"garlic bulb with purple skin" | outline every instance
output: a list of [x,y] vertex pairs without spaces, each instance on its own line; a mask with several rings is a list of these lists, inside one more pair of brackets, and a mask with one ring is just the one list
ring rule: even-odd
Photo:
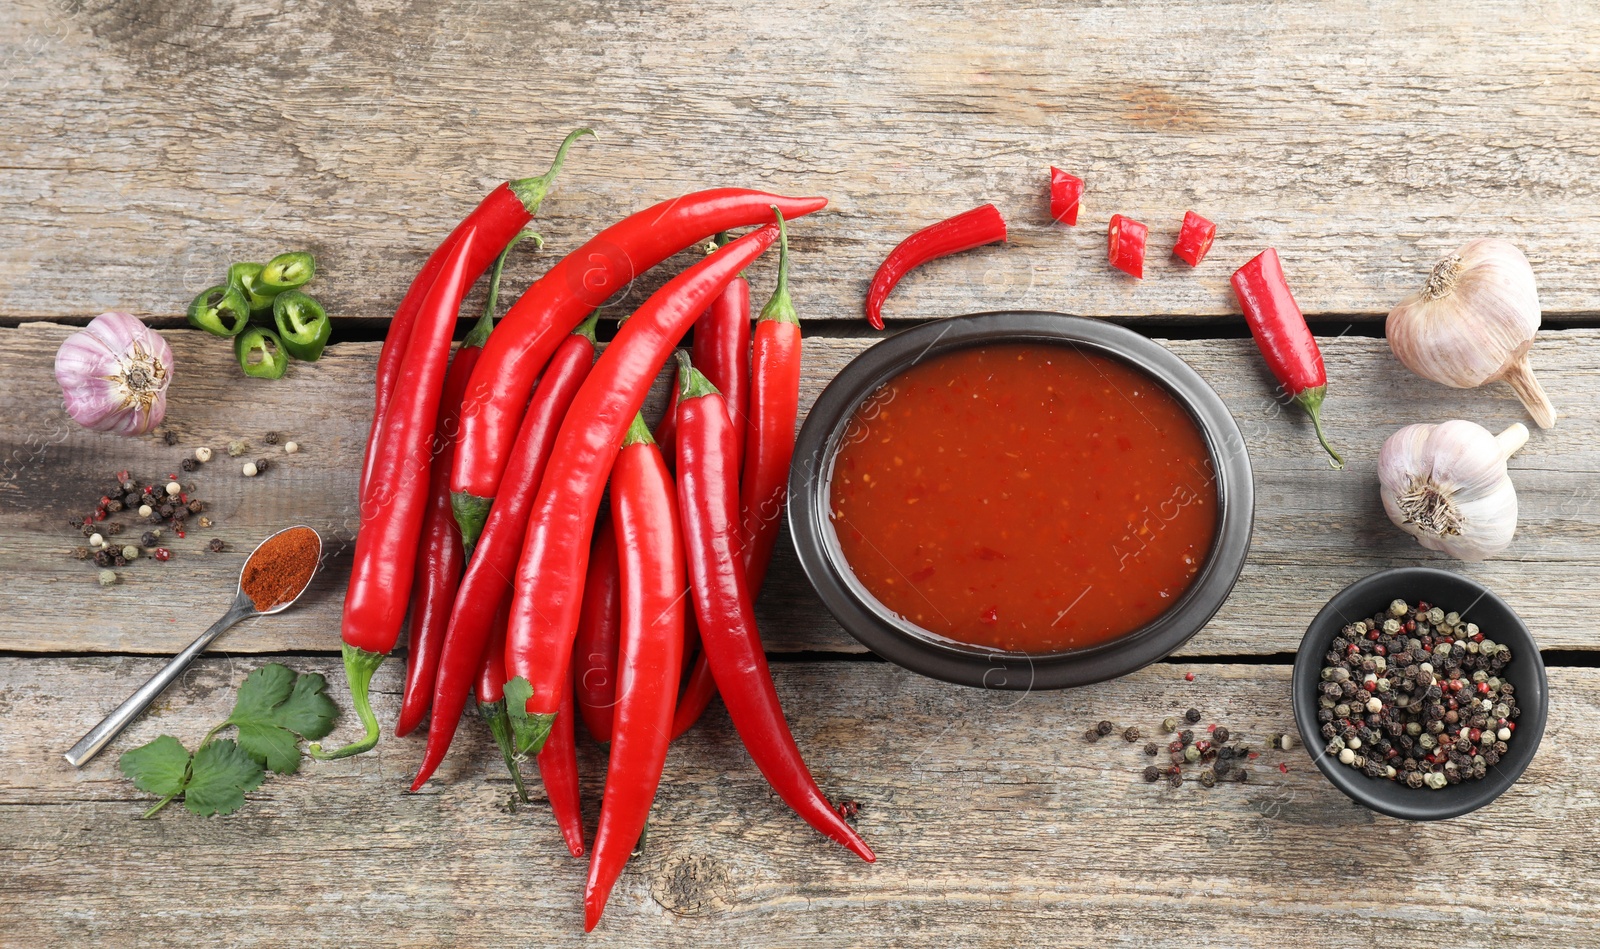
[[1530,434],[1525,426],[1516,422],[1497,437],[1473,422],[1456,420],[1438,424],[1414,424],[1400,429],[1386,440],[1379,455],[1378,472],[1382,502],[1390,520],[1429,549],[1438,550],[1465,561],[1480,561],[1510,545],[1517,523],[1517,497],[1506,466],[1507,459],[1525,444]]
[[62,389],[66,411],[74,420],[92,430],[127,436],[145,434],[162,421],[165,411],[167,389],[172,377],[173,354],[165,339],[128,313],[108,312],[96,317],[85,329],[65,339],[56,355],[55,376]]

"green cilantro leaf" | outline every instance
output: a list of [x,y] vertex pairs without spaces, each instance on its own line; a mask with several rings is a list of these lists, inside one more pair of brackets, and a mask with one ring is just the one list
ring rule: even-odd
[[245,804],[244,794],[260,786],[266,778],[260,763],[230,739],[218,739],[204,744],[194,757],[189,781],[185,789],[184,807],[198,815],[229,814]]
[[119,758],[118,767],[140,790],[166,798],[174,796],[184,790],[186,775],[190,762],[190,754],[175,737],[163,735],[152,741],[125,753]]
[[313,739],[324,737],[330,730],[338,709],[324,693],[326,681],[319,673],[299,676],[282,664],[271,663],[251,673],[241,684],[233,713],[225,723],[238,729],[238,744],[245,752],[277,773],[290,775],[299,769],[301,758],[297,735]]

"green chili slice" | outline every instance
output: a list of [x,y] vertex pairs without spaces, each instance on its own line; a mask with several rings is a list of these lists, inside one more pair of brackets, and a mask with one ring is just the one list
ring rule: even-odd
[[255,315],[270,312],[274,298],[278,291],[269,289],[262,285],[260,277],[265,265],[249,262],[242,262],[231,265],[228,271],[228,284],[238,287],[248,303],[251,314]]
[[247,376],[266,379],[279,379],[286,373],[289,359],[282,342],[276,333],[264,327],[251,326],[235,338],[235,354],[242,369]]
[[311,296],[298,290],[289,290],[278,294],[273,305],[274,321],[285,350],[294,358],[310,362],[319,359],[331,335],[332,325],[322,305]]
[[195,327],[221,337],[236,337],[248,324],[250,313],[247,300],[239,289],[231,285],[220,285],[203,291],[192,300],[187,312],[188,322]]
[[274,293],[297,288],[309,282],[315,274],[315,260],[309,252],[288,252],[272,258],[263,268],[258,279],[261,286],[264,290]]

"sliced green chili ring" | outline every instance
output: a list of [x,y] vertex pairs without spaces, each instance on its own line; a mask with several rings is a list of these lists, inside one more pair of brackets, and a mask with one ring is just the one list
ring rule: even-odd
[[265,288],[259,280],[264,267],[261,263],[240,262],[230,266],[228,273],[228,284],[239,288],[246,299],[252,315],[271,312],[273,301],[278,291]]
[[289,290],[278,294],[273,305],[274,322],[285,349],[294,358],[310,362],[319,359],[331,335],[332,326],[323,306],[312,296],[297,290]]
[[309,252],[288,252],[272,258],[263,268],[258,279],[259,283],[263,290],[274,293],[297,288],[309,282],[315,274],[315,260]]
[[234,346],[236,357],[244,373],[252,378],[277,379],[282,377],[287,369],[289,358],[281,340],[276,333],[264,327],[251,326],[235,338]]
[[221,337],[236,337],[248,324],[250,314],[247,300],[241,290],[231,285],[220,285],[203,291],[193,299],[187,311],[188,322],[195,327]]

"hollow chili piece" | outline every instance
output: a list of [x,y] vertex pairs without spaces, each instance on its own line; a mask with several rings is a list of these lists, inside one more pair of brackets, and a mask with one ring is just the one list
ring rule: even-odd
[[289,290],[278,293],[273,302],[274,322],[285,349],[292,358],[310,362],[319,359],[332,333],[332,324],[321,304],[311,296],[299,290]]
[[[751,336],[750,285],[743,273],[733,279],[695,324],[691,352],[694,363],[723,394],[736,432],[736,451],[742,459],[748,387]],[[717,247],[728,243],[729,237],[725,232],[717,236]]]
[[1192,267],[1198,266],[1208,253],[1215,239],[1216,227],[1214,223],[1192,211],[1186,211],[1174,249],[1173,253]]
[[299,251],[279,254],[266,263],[256,276],[256,281],[265,292],[275,294],[295,289],[307,283],[314,277],[316,268],[314,256],[308,252]]
[[367,696],[371,678],[398,639],[413,581],[416,555],[426,505],[418,499],[426,497],[434,432],[450,351],[450,338],[459,308],[471,282],[468,271],[478,236],[474,226],[451,249],[445,269],[431,287],[417,315],[391,403],[377,435],[378,468],[360,505],[361,520],[342,618],[343,656],[353,704],[366,732],[361,739],[329,754],[314,742],[308,752],[315,758],[341,758],[374,748],[381,732]]
[[235,356],[244,373],[252,378],[279,379],[286,373],[289,359],[282,342],[274,332],[266,327],[250,326],[234,338]]
[[618,651],[620,670],[614,731],[598,827],[584,896],[586,932],[596,926],[612,889],[643,830],[660,781],[669,742],[669,729],[676,700],[683,639],[685,563],[673,481],[641,415],[634,418],[611,472],[611,509],[620,559],[621,629]]
[[667,283],[629,318],[596,363],[559,433],[551,464],[531,511],[518,572],[507,642],[508,704],[519,751],[528,752],[541,748],[559,697],[570,679],[570,662],[580,599],[573,594],[585,575],[591,534],[605,481],[627,427],[640,409],[664,359],[716,294],[775,240],[779,230],[769,224],[714,252]]
[[1108,225],[1107,240],[1108,261],[1115,267],[1138,279],[1142,279],[1148,229],[1144,224],[1120,214],[1113,214]]
[[249,324],[250,308],[242,290],[230,284],[205,289],[192,300],[187,310],[187,320],[190,325],[217,336],[228,338],[237,337]]
[[751,595],[740,553],[738,501],[731,469],[732,428],[715,388],[680,357],[680,402],[678,412],[678,494],[690,586],[703,648],[724,703],[743,744],[772,788],[808,824],[871,863],[874,853],[834,809],[816,785],[789,730],[770,675],[755,622]]
[[1273,375],[1288,395],[1309,413],[1319,440],[1329,455],[1331,468],[1342,469],[1344,462],[1325,437],[1319,414],[1326,394],[1326,372],[1320,350],[1287,283],[1278,254],[1273,248],[1268,248],[1234,272],[1231,283],[1255,340]]
[[1052,218],[1059,223],[1075,226],[1079,215],[1084,187],[1084,180],[1052,166],[1050,170],[1050,210]]
[[[793,455],[798,408],[802,349],[800,324],[788,289],[789,259],[785,222],[780,214],[780,250],[777,285],[761,311],[753,334],[749,402],[739,495],[744,564],[752,600],[758,598],[777,539],[785,505],[790,462]],[[715,683],[703,650],[693,661],[673,723],[673,738],[684,733],[699,719],[715,693]]]
[[[527,233],[514,238],[502,252],[494,265],[484,312],[457,349],[449,367],[437,415],[421,543],[415,571],[405,680],[395,734],[403,737],[416,728],[431,705],[438,665],[455,598],[469,552],[464,546],[450,506],[448,475],[458,429],[461,397],[484,342],[493,330],[501,274],[510,251]],[[298,290],[280,294],[280,300]]]
[[503,650],[508,604],[503,603],[494,620],[488,645],[477,678],[476,689],[478,709],[500,751],[518,797],[524,804],[530,799],[514,753],[504,696],[505,672]]
[[563,259],[528,289],[505,316],[503,329],[489,345],[467,394],[461,443],[452,477],[458,516],[466,536],[474,535],[499,487],[516,424],[541,366],[562,335],[587,312],[598,307],[637,276],[671,256],[719,232],[772,221],[770,207],[775,204],[792,218],[825,208],[826,198],[788,198],[751,190],[727,188],[697,192],[657,204],[607,228]]
[[610,514],[603,511],[599,517],[587,570],[573,651],[575,703],[590,735],[597,743],[606,744],[612,739],[617,688],[618,640],[620,634],[621,611],[618,548]]
[[986,204],[915,232],[894,248],[879,267],[867,292],[865,310],[867,318],[874,329],[884,329],[881,311],[885,300],[906,273],[926,262],[994,242],[1004,242],[1007,238],[1006,224],[998,209],[993,204]]
[[578,137],[595,134],[585,127],[570,133],[560,146],[550,168],[543,175],[505,182],[492,191],[434,250],[412,282],[392,318],[380,351],[376,373],[374,410],[360,481],[360,497],[365,498],[376,461],[377,433],[392,394],[417,313],[453,247],[470,228],[481,235],[466,266],[469,282],[474,281],[492,264],[507,242],[522,230],[536,214],[565,161],[568,150]]
[[228,285],[238,288],[248,303],[249,310],[252,315],[271,312],[272,306],[276,293],[260,285],[259,278],[264,265],[251,262],[240,262],[230,265],[228,272]]
[[[417,791],[435,771],[448,750],[465,706],[475,670],[479,669],[495,628],[494,619],[501,607],[508,608],[517,559],[521,551],[529,509],[545,471],[559,427],[592,367],[596,350],[595,327],[598,316],[593,314],[557,348],[540,380],[520,427],[506,472],[506,484],[518,487],[505,493],[490,514],[469,561],[453,606],[434,684],[430,727],[424,757],[410,790]],[[493,647],[505,654],[504,633]]]

